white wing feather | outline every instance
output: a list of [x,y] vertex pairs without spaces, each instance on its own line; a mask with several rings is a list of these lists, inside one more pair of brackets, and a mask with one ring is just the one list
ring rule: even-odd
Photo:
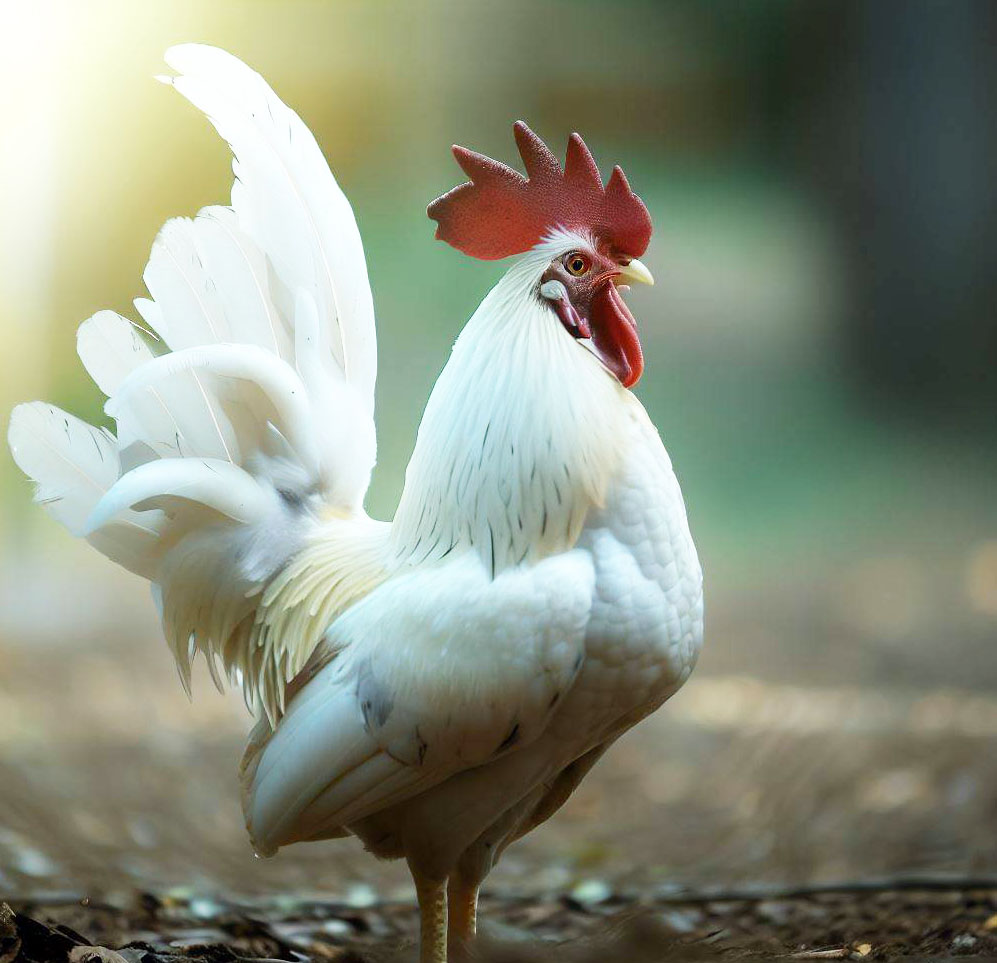
[[335,657],[294,696],[278,728],[249,760],[243,775],[246,821],[259,852],[270,852],[289,842],[326,835],[438,783],[457,772],[527,744],[540,735],[558,699],[571,685],[580,666],[595,577],[589,554],[573,551],[546,560],[529,569],[511,569],[493,579],[467,554],[445,565],[395,576],[339,617],[327,637]]

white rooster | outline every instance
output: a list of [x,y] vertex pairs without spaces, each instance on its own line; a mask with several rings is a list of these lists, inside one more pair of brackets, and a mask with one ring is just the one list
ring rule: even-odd
[[50,514],[113,560],[149,579],[185,686],[195,653],[242,688],[257,719],[241,768],[246,823],[257,852],[269,855],[288,843],[355,834],[377,857],[406,858],[418,890],[423,963],[442,963],[474,935],[478,887],[507,845],[551,817],[613,740],[675,693],[693,669],[702,640],[702,579],[679,487],[657,432],[631,390],[643,368],[636,324],[620,295],[626,283],[653,281],[640,260],[652,233],[648,212],[617,167],[606,186],[580,137],[570,137],[565,168],[522,122],[514,128],[527,176],[461,147],[453,152],[470,179],[429,206],[439,237],[470,256],[491,259],[520,255],[466,324],[428,401],[394,521],[372,521],[362,507],[375,456],[374,397],[376,354],[372,298],[355,218],[309,130],[255,72],[221,49],[184,44],[166,53],[175,76],[163,79],[206,114],[235,155],[231,204],[168,222],[154,243],[137,309],[159,342],[113,311],[99,311],[78,329],[79,357],[107,399],[116,435],[38,401],[15,408],[9,430],[10,448]]

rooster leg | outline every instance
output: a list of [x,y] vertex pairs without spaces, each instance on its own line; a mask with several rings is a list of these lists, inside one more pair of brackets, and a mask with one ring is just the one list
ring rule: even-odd
[[410,869],[416,889],[420,913],[420,952],[419,963],[447,963],[447,880],[435,880],[421,874],[410,865]]
[[451,956],[456,957],[474,938],[476,931],[477,905],[480,879],[464,874],[458,870],[449,878],[448,889],[449,915],[448,940]]

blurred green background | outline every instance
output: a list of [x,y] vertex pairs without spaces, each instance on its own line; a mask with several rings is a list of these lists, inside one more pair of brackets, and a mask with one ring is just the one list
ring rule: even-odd
[[[605,171],[620,162],[650,209],[657,231],[645,258],[658,284],[629,298],[642,333],[647,368],[637,392],[662,432],[681,480],[707,577],[707,643],[699,671],[673,703],[616,749],[555,822],[511,854],[495,883],[561,886],[590,874],[647,882],[821,879],[917,872],[997,872],[997,769],[992,746],[997,733],[997,444],[997,113],[997,6],[987,3],[736,0],[476,2],[67,2],[4,5],[0,40],[0,409],[40,396],[96,421],[103,402],[74,357],[74,327],[100,307],[132,315],[150,245],[164,219],[228,199],[231,159],[207,122],[153,77],[167,45],[192,39],[220,44],[249,62],[310,125],[354,207],[365,242],[377,312],[379,461],[367,507],[376,517],[391,517],[423,406],[453,339],[504,265],[475,262],[434,241],[424,205],[462,178],[447,149],[454,141],[511,162],[511,122],[523,117],[559,152],[578,129]],[[236,702],[200,685],[192,708],[177,687],[144,585],[72,540],[29,503],[31,489],[4,454],[0,475],[0,888],[171,886],[403,886],[403,875],[365,861],[349,843],[299,848],[268,864],[253,863],[239,823],[234,776],[245,721]]]

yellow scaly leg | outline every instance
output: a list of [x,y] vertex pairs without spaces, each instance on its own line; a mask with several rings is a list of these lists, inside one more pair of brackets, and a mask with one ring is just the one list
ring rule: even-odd
[[420,913],[420,963],[447,963],[447,881],[432,880],[420,874],[410,864],[410,869],[415,883]]
[[448,885],[449,911],[448,940],[451,956],[458,957],[461,950],[473,941],[476,931],[478,893],[480,880],[466,878],[458,871],[451,876]]

